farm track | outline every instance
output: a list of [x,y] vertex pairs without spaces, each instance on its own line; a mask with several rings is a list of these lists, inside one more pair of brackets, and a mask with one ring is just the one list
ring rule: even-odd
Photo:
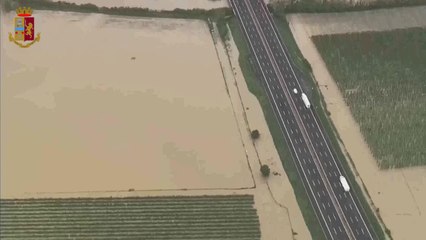
[[23,199],[1,200],[0,211],[0,234],[3,239],[120,239],[136,238],[141,239],[234,239],[244,240],[260,239],[259,219],[256,211],[253,207],[254,201],[252,195],[235,195],[233,196],[157,197],[131,198],[101,198],[61,199]]

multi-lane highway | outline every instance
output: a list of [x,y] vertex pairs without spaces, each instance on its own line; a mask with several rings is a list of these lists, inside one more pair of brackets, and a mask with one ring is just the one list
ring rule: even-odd
[[269,100],[282,132],[289,146],[301,180],[327,239],[343,240],[348,239],[376,239],[377,237],[368,223],[359,201],[351,191],[345,192],[338,177],[346,175],[330,144],[327,136],[315,112],[314,107],[307,108],[301,97],[303,90],[285,46],[279,36],[273,18],[262,0],[229,0],[231,6],[240,23],[241,28],[246,37],[250,49],[255,61],[255,67],[260,75]]

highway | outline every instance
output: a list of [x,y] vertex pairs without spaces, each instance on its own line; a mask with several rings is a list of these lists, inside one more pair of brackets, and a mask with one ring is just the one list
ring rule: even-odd
[[[315,112],[314,105],[307,109],[301,97],[303,90],[300,80],[296,74],[283,41],[280,38],[272,16],[262,0],[228,0],[239,22],[255,61],[255,68],[259,74],[282,133],[288,144],[301,181],[305,189],[326,237],[334,240],[359,239],[363,240],[378,239],[368,222],[361,205],[352,191],[345,192],[338,177],[347,176],[330,143],[329,138]],[[297,88],[297,94],[293,90]]]

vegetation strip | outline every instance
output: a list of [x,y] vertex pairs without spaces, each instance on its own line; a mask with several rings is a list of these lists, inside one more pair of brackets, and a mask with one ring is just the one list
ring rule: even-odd
[[[53,199],[22,199],[0,200],[0,235],[6,239],[33,239],[37,238],[74,239],[127,237],[132,238],[167,239],[260,239],[259,220],[256,211],[253,207],[254,200],[252,195],[230,195],[226,196],[199,196],[189,197],[185,196],[163,197],[113,198]],[[157,199],[157,206],[153,199]]]

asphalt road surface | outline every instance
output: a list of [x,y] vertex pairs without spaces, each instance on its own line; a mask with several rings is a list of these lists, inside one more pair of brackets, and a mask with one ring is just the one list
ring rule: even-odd
[[330,144],[329,139],[314,110],[314,106],[306,107],[301,96],[303,89],[290,61],[287,49],[279,36],[273,19],[266,6],[262,0],[229,0],[231,6],[240,23],[241,28],[246,38],[255,62],[254,66],[261,77],[265,89],[282,132],[289,146],[301,180],[327,239],[343,240],[350,239],[378,239],[368,222],[357,198],[351,191],[345,192],[339,180],[339,176],[346,176],[342,166]]

